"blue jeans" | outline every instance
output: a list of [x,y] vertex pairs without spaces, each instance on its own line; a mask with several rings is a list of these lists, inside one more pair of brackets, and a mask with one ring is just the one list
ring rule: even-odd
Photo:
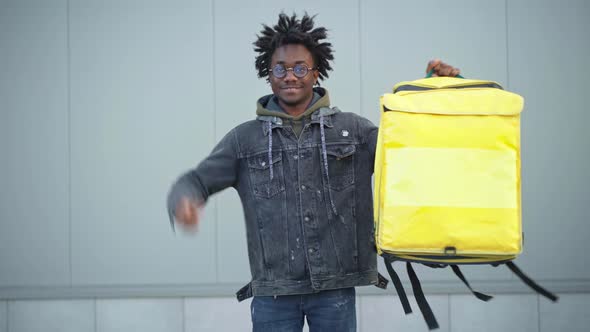
[[306,317],[310,332],[356,332],[355,288],[343,288],[345,289],[329,290],[311,294],[276,296],[255,296],[251,303],[251,314],[254,332],[269,332],[273,331],[288,332],[301,332],[304,324],[304,317]]

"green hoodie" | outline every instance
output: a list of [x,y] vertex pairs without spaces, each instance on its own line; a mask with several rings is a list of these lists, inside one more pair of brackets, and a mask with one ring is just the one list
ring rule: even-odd
[[263,97],[258,100],[256,114],[260,116],[275,116],[290,121],[293,130],[298,138],[304,126],[304,125],[310,121],[311,114],[323,107],[329,107],[330,103],[328,93],[326,89],[317,86],[314,90],[314,95],[310,104],[305,112],[298,116],[294,117],[286,113],[280,106],[277,99],[274,95],[268,95]]

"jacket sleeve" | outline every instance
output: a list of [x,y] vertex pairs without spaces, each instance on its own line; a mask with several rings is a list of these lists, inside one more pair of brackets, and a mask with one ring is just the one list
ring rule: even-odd
[[206,202],[210,195],[229,187],[235,185],[238,173],[237,142],[236,134],[234,129],[227,134],[215,147],[212,151],[209,156],[200,162],[197,167],[181,175],[172,186],[168,194],[167,201],[167,208],[170,221],[172,228],[174,229],[175,208],[180,200],[185,197],[198,202]]

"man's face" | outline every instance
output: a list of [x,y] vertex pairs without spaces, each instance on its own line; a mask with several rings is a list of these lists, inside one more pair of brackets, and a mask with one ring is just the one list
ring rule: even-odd
[[[273,93],[279,100],[280,106],[294,107],[301,106],[306,107],[311,100],[313,95],[313,86],[317,81],[319,74],[317,70],[309,70],[306,76],[300,78],[296,76],[292,70],[288,70],[285,77],[281,78],[275,77],[271,71],[269,79]],[[298,64],[304,65],[311,69],[315,66],[312,56],[305,46],[298,44],[287,44],[276,49],[271,59],[271,68],[274,68],[277,64],[281,64],[286,68],[292,68]]]

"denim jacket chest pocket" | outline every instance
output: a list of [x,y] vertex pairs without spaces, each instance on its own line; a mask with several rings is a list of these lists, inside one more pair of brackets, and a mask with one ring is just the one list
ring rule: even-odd
[[[261,153],[247,157],[248,170],[250,178],[252,191],[254,196],[262,198],[269,198],[285,190],[282,159],[282,153],[278,151],[273,153],[272,158],[272,163],[269,163],[269,156],[267,152]],[[272,180],[271,177],[271,166],[272,168]]]
[[354,159],[356,150],[356,146],[353,144],[338,144],[326,146],[326,152],[328,164],[329,178],[330,188],[337,191],[341,191],[353,185],[355,177],[354,170]]

